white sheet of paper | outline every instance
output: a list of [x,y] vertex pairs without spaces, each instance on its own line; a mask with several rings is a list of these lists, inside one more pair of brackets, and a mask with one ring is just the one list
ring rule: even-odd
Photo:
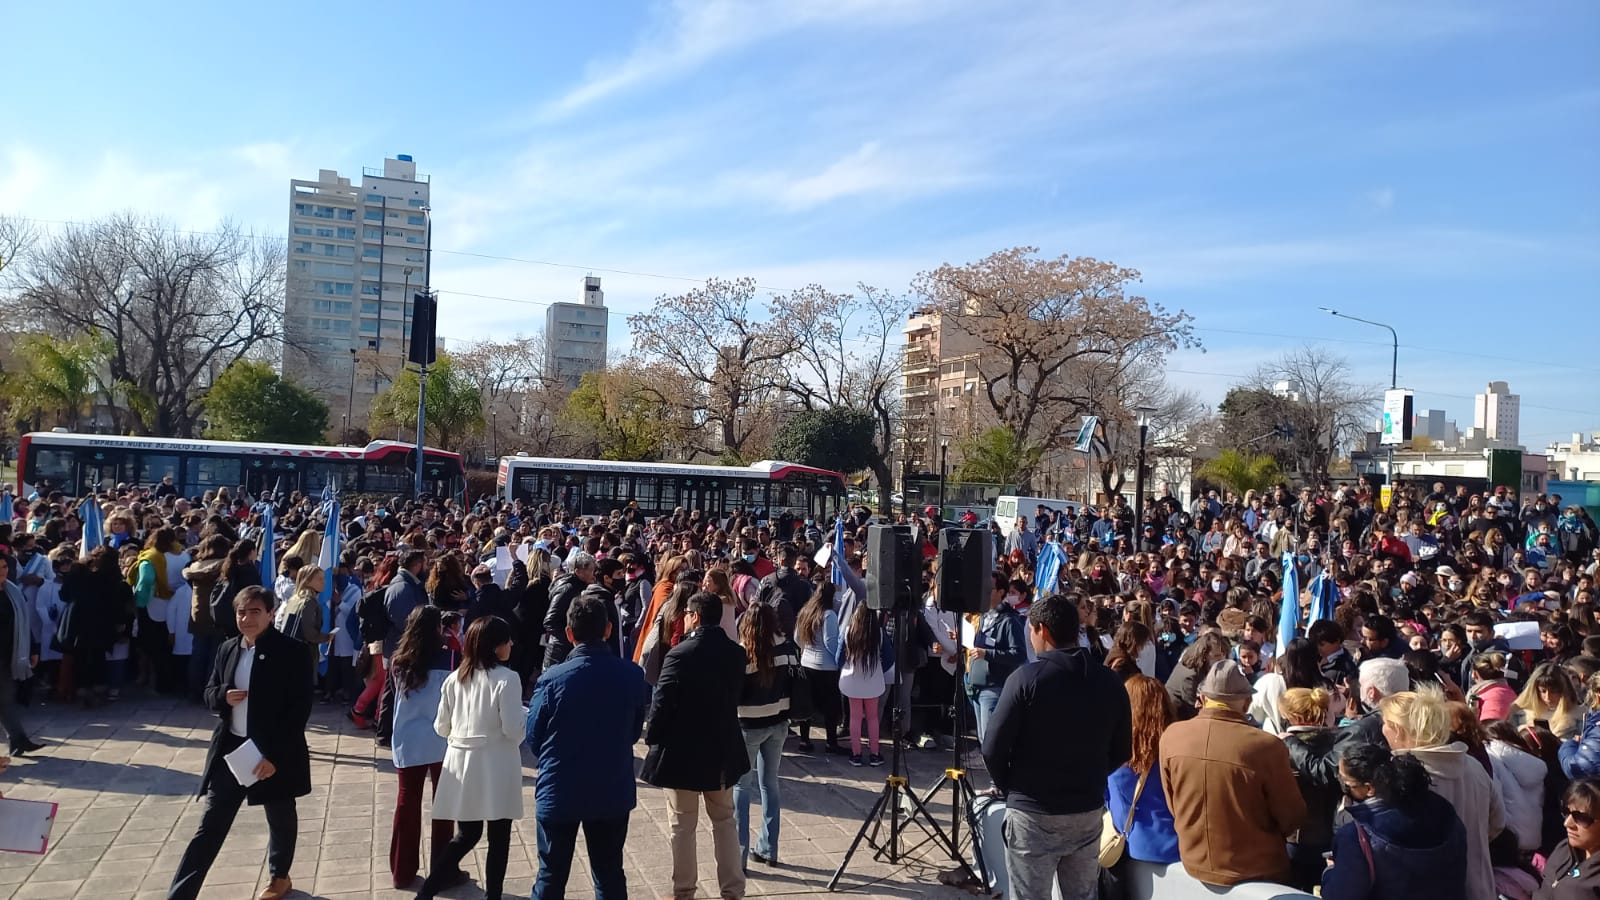
[[57,804],[50,802],[0,799],[0,851],[27,853],[36,855],[45,853],[49,843],[49,838],[57,812]]
[[500,546],[496,548],[495,575],[495,580],[502,588],[506,587],[513,568],[512,556],[510,548],[505,546]]
[[518,545],[516,555],[518,560],[526,563],[530,554],[532,545],[527,543],[522,543]]
[[814,560],[818,566],[829,566],[833,551],[833,545],[825,543],[815,555]]
[[226,754],[224,759],[239,785],[247,788],[259,780],[254,773],[254,769],[264,758],[252,739],[248,739],[231,753]]

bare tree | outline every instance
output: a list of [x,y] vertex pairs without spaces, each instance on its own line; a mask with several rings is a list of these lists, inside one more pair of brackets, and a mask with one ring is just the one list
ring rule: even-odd
[[520,439],[525,405],[530,392],[540,383],[543,371],[543,334],[531,337],[520,334],[507,340],[487,339],[466,344],[452,355],[462,376],[479,388],[490,427],[482,437],[484,455],[503,454],[509,450],[522,449]]
[[[646,386],[667,413],[695,426],[686,436],[690,450],[739,459],[759,447],[760,435],[771,433],[788,380],[784,362],[799,350],[798,322],[808,312],[791,304],[788,298],[774,297],[762,305],[753,278],[730,280],[710,279],[705,286],[680,295],[661,297],[653,310],[627,317],[639,366],[658,372],[664,380]],[[757,319],[758,304],[767,315]]]
[[880,502],[887,509],[892,478],[889,464],[900,418],[900,381],[902,369],[901,327],[912,304],[910,299],[860,284],[856,294],[837,294],[813,285],[792,294],[787,302],[788,308],[807,311],[796,320],[798,344],[796,354],[801,364],[791,371],[788,389],[804,407],[813,410],[842,405],[868,412],[875,422],[872,470],[880,488]]
[[14,271],[18,263],[24,258],[37,242],[39,233],[30,221],[16,217],[0,216],[0,278],[9,270]]
[[285,245],[281,239],[263,239],[224,222],[213,234],[183,233],[166,223],[122,213],[85,226],[74,226],[43,242],[25,258],[15,278],[16,290],[4,300],[4,308],[18,326],[43,333],[94,334],[108,338],[114,347],[106,362],[112,380],[124,392],[129,415],[124,427],[165,435],[187,436],[196,432],[203,388],[232,362],[260,352],[281,337],[285,275]]
[[1220,430],[1224,446],[1274,454],[1282,468],[1313,478],[1325,477],[1333,460],[1353,445],[1376,415],[1381,389],[1353,381],[1346,358],[1309,345],[1262,364],[1248,381],[1230,391],[1221,408]]
[[[1137,271],[1086,257],[1037,258],[1037,248],[1021,247],[999,252],[968,266],[945,265],[917,277],[914,288],[933,302],[958,338],[962,337],[976,355],[983,391],[999,425],[1009,430],[1018,447],[1048,449],[1058,445],[1064,434],[1078,427],[1078,417],[1100,405],[1088,374],[1102,370],[1117,372],[1136,362],[1157,364],[1173,348],[1196,345],[1188,314],[1169,312],[1126,289],[1141,278]],[[1020,472],[1021,488],[1028,488],[1032,470]]]

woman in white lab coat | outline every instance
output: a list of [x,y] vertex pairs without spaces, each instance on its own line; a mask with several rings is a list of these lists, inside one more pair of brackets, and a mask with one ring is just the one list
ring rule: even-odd
[[506,664],[512,649],[512,628],[496,615],[476,619],[467,629],[460,666],[444,680],[434,728],[448,743],[432,806],[431,817],[456,821],[457,834],[446,846],[436,847],[428,874],[418,897],[426,900],[447,887],[483,833],[487,821],[488,849],[482,888],[487,898],[500,898],[508,859],[512,821],[523,816],[520,744],[525,734],[526,710],[522,705],[520,676]]

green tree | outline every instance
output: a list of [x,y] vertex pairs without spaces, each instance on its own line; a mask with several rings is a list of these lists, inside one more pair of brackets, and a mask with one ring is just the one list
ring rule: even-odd
[[[458,452],[469,437],[484,428],[482,394],[469,376],[457,369],[448,353],[440,352],[427,377],[425,438],[431,446]],[[406,368],[394,381],[390,388],[374,398],[371,409],[374,432],[386,427],[416,429],[420,377],[414,369]]]
[[108,340],[97,335],[87,335],[68,340],[41,334],[29,334],[20,338],[14,351],[22,367],[7,377],[7,390],[11,398],[14,413],[20,418],[33,418],[36,413],[46,414],[58,425],[74,429],[79,425],[83,415],[90,410],[100,389],[99,370],[111,351]]
[[869,410],[842,406],[833,406],[815,410],[804,410],[793,416],[777,433],[771,447],[773,458],[804,465],[850,473],[873,467],[881,460],[874,445],[876,419]]
[[1275,457],[1265,454],[1251,454],[1235,449],[1224,449],[1217,458],[1205,463],[1195,474],[1197,478],[1221,484],[1242,496],[1248,491],[1263,491],[1273,486],[1279,479],[1280,471]]
[[1025,445],[1006,427],[995,427],[975,435],[961,442],[962,463],[956,468],[955,477],[958,481],[1014,485],[1037,466],[1042,455],[1041,447]]
[[324,402],[309,391],[277,373],[269,363],[251,360],[237,360],[225,369],[205,394],[204,405],[210,423],[206,435],[211,439],[291,443],[317,443],[323,440],[328,426],[329,410]]
[[580,435],[580,446],[587,446],[585,451],[601,459],[621,461],[647,461],[659,459],[672,428],[660,405],[646,389],[638,372],[629,366],[605,371],[588,372],[582,376],[578,387],[568,396],[564,413],[569,425]]

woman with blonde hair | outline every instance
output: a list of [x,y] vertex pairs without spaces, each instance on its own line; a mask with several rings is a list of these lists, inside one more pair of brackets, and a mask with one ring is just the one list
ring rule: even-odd
[[1561,740],[1576,737],[1580,732],[1583,706],[1572,681],[1559,664],[1543,663],[1534,670],[1524,688],[1512,704],[1511,719],[1520,729],[1543,721],[1554,735]]
[[[1171,699],[1161,681],[1135,673],[1123,683],[1129,697],[1132,716],[1132,754],[1128,762],[1112,773],[1107,781],[1107,811],[1114,829],[1127,836],[1126,852],[1130,858],[1156,864],[1179,862],[1178,840],[1173,819],[1161,782],[1158,762],[1160,737],[1175,719]],[[1130,807],[1133,811],[1131,829],[1129,824]]]
[[738,643],[738,624],[739,616],[742,611],[739,601],[733,590],[729,574],[725,569],[714,568],[705,572],[700,588],[721,598],[723,609],[721,626],[732,642]]
[[1303,825],[1289,840],[1291,868],[1290,885],[1308,893],[1319,883],[1325,864],[1322,854],[1331,849],[1333,838],[1332,824],[1342,796],[1338,767],[1340,729],[1326,727],[1332,695],[1325,687],[1296,687],[1287,689],[1278,700],[1278,709],[1287,728],[1283,738],[1307,812]]
[[1488,843],[1505,828],[1504,809],[1499,793],[1485,767],[1469,756],[1467,744],[1452,740],[1452,714],[1441,690],[1429,687],[1418,691],[1399,692],[1380,701],[1384,737],[1395,752],[1409,754],[1421,762],[1432,779],[1433,790],[1449,802],[1467,827],[1467,900],[1497,900]]
[[326,574],[322,568],[314,565],[308,565],[301,568],[297,575],[294,592],[287,606],[283,631],[287,635],[307,644],[311,649],[309,654],[314,684],[321,655],[320,645],[332,639],[333,634],[323,631],[324,625],[320,597],[325,585]]

